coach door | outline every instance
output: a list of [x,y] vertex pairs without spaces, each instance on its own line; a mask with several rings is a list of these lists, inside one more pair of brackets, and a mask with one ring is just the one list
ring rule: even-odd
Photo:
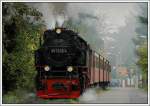
[[88,61],[89,61],[88,64],[88,77],[90,80],[90,84],[91,82],[91,74],[92,62],[92,50],[89,50],[89,52],[88,56],[89,54],[88,58],[89,56]]

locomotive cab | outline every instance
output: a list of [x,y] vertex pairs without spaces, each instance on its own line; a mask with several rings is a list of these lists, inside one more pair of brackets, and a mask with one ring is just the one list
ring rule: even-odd
[[78,98],[80,95],[82,90],[81,89],[82,81],[81,76],[82,78],[82,73],[81,68],[86,66],[87,49],[88,49],[87,43],[80,37],[79,38],[78,34],[73,32],[73,31],[62,28],[57,28],[53,30],[48,30],[44,32],[43,39],[43,43],[39,49],[35,51],[35,64],[37,72],[36,80],[37,96],[44,98]]

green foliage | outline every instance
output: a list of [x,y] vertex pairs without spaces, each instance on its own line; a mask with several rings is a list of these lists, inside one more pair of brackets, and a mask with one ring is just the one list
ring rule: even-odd
[[133,39],[133,41],[137,48],[136,47],[136,51],[135,51],[138,57],[137,65],[140,67],[142,75],[142,85],[144,89],[147,89],[148,85],[147,87],[148,83],[147,85],[148,81],[147,83],[148,79],[147,77],[148,75],[148,44],[147,40],[148,32],[148,18],[143,16],[140,16],[139,15],[138,20],[140,23],[140,24],[137,28],[136,30],[137,34],[138,34],[136,38]]
[[[2,66],[3,66],[2,74],[3,74],[2,78],[3,82],[3,93],[6,93],[11,90],[18,89],[23,89],[33,90],[34,86],[34,77],[36,72],[34,68],[34,50],[38,48],[39,44],[39,39],[41,31],[41,28],[45,25],[41,24],[41,18],[42,14],[35,9],[31,8],[30,8],[24,3],[3,3],[2,6],[2,11],[3,15],[2,20],[3,18],[2,28],[3,28],[2,32],[3,36],[3,53],[2,51],[3,58],[2,62],[3,62]],[[8,98],[6,99],[12,99],[10,98],[12,97]]]
[[141,68],[143,72],[143,79],[147,80],[148,66],[148,51],[147,42],[145,42],[138,48],[137,52],[139,57],[138,63],[137,63]]
[[139,21],[144,24],[148,24],[148,18],[141,16],[139,16]]

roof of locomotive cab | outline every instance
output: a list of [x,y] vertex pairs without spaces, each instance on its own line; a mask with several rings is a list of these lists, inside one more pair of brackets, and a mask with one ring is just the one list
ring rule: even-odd
[[78,33],[72,30],[65,28],[61,27],[57,27],[53,29],[48,29],[44,31],[44,33],[49,32],[55,32],[55,34],[57,29],[61,29],[62,32],[66,32],[71,33],[75,35],[78,35]]

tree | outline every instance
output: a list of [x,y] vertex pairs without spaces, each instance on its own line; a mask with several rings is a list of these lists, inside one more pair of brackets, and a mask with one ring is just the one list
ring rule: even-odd
[[137,53],[139,57],[139,59],[137,63],[139,65],[142,70],[142,75],[143,79],[142,77],[143,81],[143,85],[146,86],[147,86],[148,80],[148,51],[147,42],[145,41],[144,43],[140,45],[141,46],[137,49]]
[[7,93],[8,91],[21,88],[21,89],[25,89],[32,90],[34,86],[33,81],[34,83],[34,76],[36,72],[34,68],[34,51],[39,45],[39,38],[42,30],[41,30],[44,25],[43,26],[42,21],[41,19],[42,15],[40,12],[33,8],[29,8],[25,3],[8,3],[4,2],[6,3],[2,3],[2,16],[3,14],[2,21],[2,32],[3,36],[2,43],[3,50],[2,55],[3,55],[2,66],[3,68],[2,73],[2,77],[3,93]]
[[141,68],[142,77],[143,83],[143,87],[146,88],[147,88],[148,82],[148,76],[147,78],[148,74],[148,45],[147,41],[148,35],[148,20],[147,16],[140,16],[138,17],[139,25],[136,30],[137,34],[138,34],[136,38],[134,39],[133,40],[136,46],[136,51],[135,51],[138,57],[137,65]]

